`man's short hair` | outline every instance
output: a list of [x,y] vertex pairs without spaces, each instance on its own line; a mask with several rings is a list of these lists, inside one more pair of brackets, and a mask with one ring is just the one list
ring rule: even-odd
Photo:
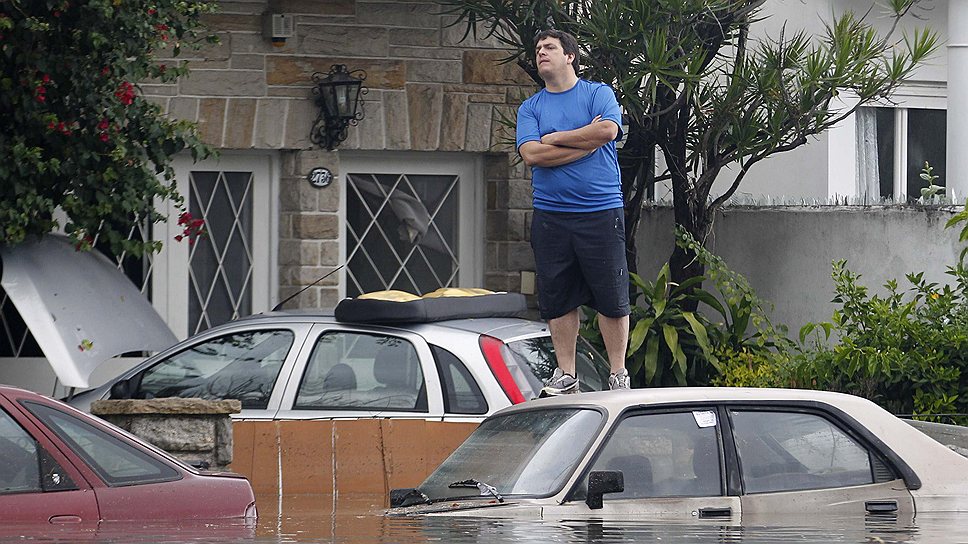
[[572,65],[577,75],[579,68],[579,52],[578,43],[575,37],[568,33],[557,29],[547,29],[538,33],[535,38],[535,44],[546,38],[553,38],[558,39],[565,54],[573,54],[574,58],[572,62]]

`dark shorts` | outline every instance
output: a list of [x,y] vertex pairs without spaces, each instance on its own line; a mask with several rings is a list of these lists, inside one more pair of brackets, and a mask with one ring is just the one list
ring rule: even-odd
[[551,212],[535,209],[531,229],[531,242],[535,257],[540,314],[543,319],[555,319],[582,305],[589,305],[606,317],[623,317],[630,313],[628,275],[625,242],[624,212],[621,207],[597,212],[583,213]]

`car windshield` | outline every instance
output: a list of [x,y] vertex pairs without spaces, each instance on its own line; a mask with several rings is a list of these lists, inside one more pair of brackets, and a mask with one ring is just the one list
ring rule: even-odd
[[491,497],[475,487],[451,487],[456,483],[471,479],[491,486],[501,495],[549,496],[560,490],[597,434],[603,416],[599,411],[587,409],[553,409],[524,411],[487,419],[466,441],[437,468],[418,489],[432,500],[477,496]]
[[[524,370],[531,370],[522,373],[531,387],[531,391],[521,390],[526,399],[536,397],[538,392],[551,377],[554,370],[557,366],[557,360],[550,335],[513,341],[507,344],[513,360]],[[607,389],[607,381],[610,369],[609,363],[581,336],[577,337],[576,368],[582,391],[598,391]]]

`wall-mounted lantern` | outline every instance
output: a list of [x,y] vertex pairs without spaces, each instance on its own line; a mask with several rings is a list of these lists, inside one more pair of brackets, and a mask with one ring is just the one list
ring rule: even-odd
[[366,76],[365,70],[348,71],[345,65],[335,63],[325,75],[318,72],[313,74],[312,79],[314,83],[313,93],[316,98],[316,103],[320,110],[311,132],[311,141],[329,150],[335,149],[347,136],[347,127],[351,125],[355,126],[365,117],[360,96],[367,94],[367,89],[361,85]]

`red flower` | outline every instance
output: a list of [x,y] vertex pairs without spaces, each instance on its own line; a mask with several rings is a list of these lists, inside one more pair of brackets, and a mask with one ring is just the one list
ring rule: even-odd
[[114,94],[124,105],[130,105],[133,101],[135,95],[133,85],[130,83],[125,81],[121,83],[118,89]]
[[106,133],[101,133],[99,137],[102,142],[108,142],[109,138],[109,137],[108,133],[104,132]]
[[46,84],[50,82],[50,77],[48,74],[44,74],[42,77],[42,81],[45,85]]
[[154,15],[156,14],[156,10],[153,8],[149,8],[147,11],[148,14],[150,15]]
[[109,123],[107,119],[103,119],[98,123],[97,128],[99,130],[105,130],[109,128]]
[[177,235],[173,237],[175,238],[174,239],[179,242],[182,241],[183,237],[182,235]]
[[101,75],[105,76],[109,74],[110,72],[110,71],[109,67],[106,66],[101,69]]
[[52,130],[55,129],[56,124],[52,121],[50,121],[48,125],[48,129]]
[[165,24],[157,24],[155,28],[160,31],[165,31],[169,30],[169,27]]

